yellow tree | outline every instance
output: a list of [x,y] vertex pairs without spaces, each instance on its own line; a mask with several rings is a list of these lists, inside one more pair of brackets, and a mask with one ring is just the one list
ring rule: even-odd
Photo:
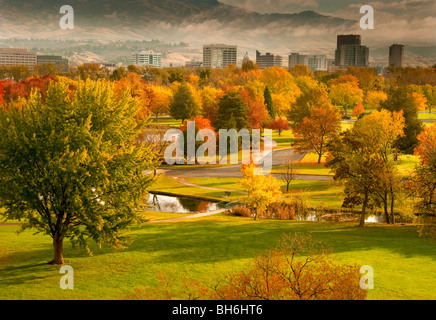
[[248,193],[247,197],[245,199],[248,206],[251,207],[254,212],[254,220],[257,220],[257,217],[262,215],[266,210],[267,206],[275,201],[281,194],[280,185],[278,181],[271,175],[266,176],[262,174],[262,169],[252,163],[249,165],[243,165],[241,170],[243,178],[239,181],[241,185]]
[[264,84],[264,85],[268,87],[272,94],[283,94],[291,103],[295,102],[296,97],[300,94],[300,90],[296,84],[295,79],[286,69],[279,67],[271,67],[265,69],[262,71],[261,80]]
[[157,122],[159,119],[159,114],[163,114],[169,112],[169,106],[171,102],[172,96],[173,98],[172,92],[169,88],[155,85],[150,87],[153,93],[153,99],[151,103],[150,108],[151,113],[155,115]]
[[342,106],[344,110],[344,116],[347,116],[347,108],[356,106],[358,103],[363,102],[363,90],[359,88],[359,83],[357,78],[351,75],[345,75],[335,79],[330,80],[330,91],[329,96],[333,104],[337,106]]
[[382,102],[386,101],[387,99],[387,95],[385,92],[381,91],[368,91],[365,97],[364,102],[366,109],[371,110],[376,110],[380,108]]

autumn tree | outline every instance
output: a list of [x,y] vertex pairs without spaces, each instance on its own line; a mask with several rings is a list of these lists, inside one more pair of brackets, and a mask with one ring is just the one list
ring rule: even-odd
[[295,104],[293,104],[291,109],[288,113],[288,119],[291,123],[291,127],[294,128],[302,122],[305,117],[309,117],[313,108],[330,108],[332,105],[327,93],[325,89],[320,87],[316,87],[314,88],[310,88],[305,92],[299,96],[296,100]]
[[295,65],[289,69],[289,72],[296,78],[303,76],[313,77],[313,71],[306,65]]
[[363,102],[363,90],[359,87],[359,83],[357,78],[351,75],[345,75],[335,79],[330,80],[330,89],[329,96],[333,104],[337,106],[342,106],[344,110],[344,116],[347,116],[347,108],[356,106],[358,103]]
[[402,111],[405,121],[404,135],[398,138],[398,139],[395,143],[395,147],[407,154],[412,154],[414,149],[418,144],[417,136],[423,130],[423,125],[421,121],[418,117],[418,106],[415,99],[406,87],[393,87],[388,92],[388,99],[381,103],[381,108],[393,112],[397,112]]
[[183,124],[184,120],[192,118],[200,114],[200,106],[197,100],[194,96],[194,94],[191,88],[188,84],[185,83],[180,85],[174,95],[169,107],[170,114],[173,118],[182,120]]
[[358,103],[356,107],[352,110],[352,116],[354,117],[358,117],[365,112],[365,110],[362,103]]
[[172,91],[166,87],[153,85],[149,87],[152,92],[150,104],[150,112],[155,115],[157,121],[159,122],[159,115],[169,112],[169,107],[171,102],[172,96]]
[[247,206],[251,207],[254,212],[254,220],[255,220],[264,213],[268,205],[275,201],[277,197],[281,194],[279,182],[271,175],[266,176],[262,174],[262,169],[252,163],[249,165],[242,165],[241,171],[243,177],[238,181],[241,185],[248,193],[245,199]]
[[152,156],[145,144],[137,145],[137,138],[142,132],[145,123],[137,123],[134,116],[139,110],[134,100],[126,94],[119,100],[114,98],[112,84],[101,81],[96,82],[88,80],[80,83],[72,99],[67,85],[63,82],[52,83],[49,87],[45,103],[42,102],[40,93],[36,91],[21,108],[13,108],[8,111],[0,109],[0,204],[5,209],[4,214],[7,218],[21,220],[23,229],[33,228],[52,237],[54,254],[51,264],[64,264],[63,249],[64,239],[69,238],[74,246],[79,245],[86,247],[88,240],[93,240],[100,244],[104,242],[119,248],[124,245],[122,230],[135,221],[140,221],[139,210],[144,205],[144,195],[153,178],[142,173],[146,170],[153,169],[154,165],[150,160]]
[[435,85],[425,84],[427,85],[423,85],[422,88],[423,94],[424,94],[427,101],[428,111],[430,114],[432,111],[432,109],[435,105],[436,107],[436,87]]
[[359,226],[364,227],[366,211],[370,205],[370,201],[375,197],[375,190],[379,187],[383,172],[386,172],[387,157],[392,157],[392,151],[394,148],[394,142],[402,133],[404,122],[401,112],[392,114],[384,110],[380,112],[375,112],[358,120],[352,128],[346,131],[341,133],[339,137],[332,141],[329,146],[330,155],[326,164],[334,173],[334,180],[345,180],[345,191],[346,197],[344,201],[344,205],[362,205],[361,216]]
[[303,118],[302,122],[295,127],[294,132],[296,137],[296,141],[293,145],[296,151],[300,153],[315,152],[318,156],[318,163],[321,163],[322,156],[328,151],[327,144],[336,137],[341,128],[340,123],[341,120],[336,108],[333,107],[327,108],[322,107],[318,108],[316,107],[310,110],[310,116]]
[[382,103],[387,100],[387,95],[385,92],[381,91],[368,91],[365,96],[364,100],[364,104],[367,110],[378,110],[381,106]]
[[277,117],[277,118],[274,119],[268,126],[269,129],[276,130],[279,134],[280,137],[281,135],[281,133],[286,130],[290,130],[289,124],[287,120],[286,119]]
[[219,99],[225,94],[222,90],[210,87],[204,87],[201,92],[202,106],[202,115],[213,123],[217,120],[218,106]]

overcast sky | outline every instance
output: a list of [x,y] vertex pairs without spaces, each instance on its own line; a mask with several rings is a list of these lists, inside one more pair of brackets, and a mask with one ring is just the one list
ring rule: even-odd
[[375,29],[361,33],[366,34],[373,39],[389,39],[393,41],[408,42],[418,45],[436,45],[436,0],[402,0],[398,1],[388,0],[367,1],[345,0],[218,0],[222,2],[262,13],[280,12],[281,13],[290,13],[299,12],[305,10],[312,10],[319,13],[349,19],[360,20],[361,15],[359,10],[362,5],[370,5],[374,8],[375,16]]

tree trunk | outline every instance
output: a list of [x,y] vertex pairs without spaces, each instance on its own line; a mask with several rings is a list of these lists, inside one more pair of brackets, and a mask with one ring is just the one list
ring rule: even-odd
[[318,162],[318,164],[320,164],[322,159],[322,153],[319,153]]
[[388,209],[388,194],[386,190],[385,193],[385,198],[383,200],[384,208],[384,212],[386,220],[386,223],[389,224],[390,224],[389,214]]
[[391,210],[392,224],[395,224],[394,206],[394,201],[395,201],[393,193],[393,191],[391,188]]
[[368,193],[366,190],[364,197],[364,199],[362,207],[362,211],[360,220],[359,227],[364,228],[365,224],[366,206],[367,208],[368,198]]
[[57,265],[63,265],[65,262],[63,256],[63,236],[59,236],[58,232],[57,234],[56,232],[54,236],[53,235],[53,240],[54,256],[53,260],[48,263],[48,264]]

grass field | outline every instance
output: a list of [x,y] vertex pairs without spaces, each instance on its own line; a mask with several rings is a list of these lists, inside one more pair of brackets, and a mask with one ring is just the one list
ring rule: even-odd
[[105,246],[100,249],[92,245],[93,256],[74,252],[69,243],[65,242],[65,257],[68,264],[74,268],[74,290],[62,290],[59,286],[60,277],[59,267],[44,264],[52,257],[51,239],[47,236],[35,235],[29,230],[17,236],[18,225],[0,225],[0,299],[122,299],[135,288],[157,284],[156,276],[161,272],[175,278],[174,285],[179,286],[180,274],[211,284],[223,273],[241,270],[256,254],[274,246],[281,234],[295,232],[304,233],[311,232],[314,240],[332,244],[334,253],[343,263],[372,266],[374,270],[374,289],[369,292],[368,299],[436,299],[436,248],[434,244],[419,238],[414,225],[400,226],[370,225],[362,230],[350,223],[318,223],[265,220],[255,221],[250,219],[216,215],[197,220],[173,223],[149,224],[141,228],[132,227],[129,234],[134,240],[127,250],[116,251]]

